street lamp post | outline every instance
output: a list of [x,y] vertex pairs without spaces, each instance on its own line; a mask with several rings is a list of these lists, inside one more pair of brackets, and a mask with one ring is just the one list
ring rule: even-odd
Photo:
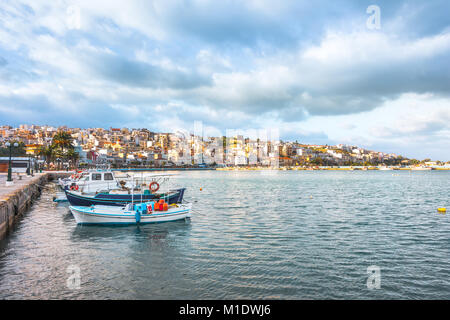
[[18,143],[16,142],[13,144],[9,143],[11,142],[6,142],[5,146],[9,148],[9,160],[8,171],[7,182],[11,182],[13,181],[12,178],[12,147],[18,147]]
[[29,156],[28,159],[28,163],[27,170],[26,172],[29,177],[31,174],[31,160]]

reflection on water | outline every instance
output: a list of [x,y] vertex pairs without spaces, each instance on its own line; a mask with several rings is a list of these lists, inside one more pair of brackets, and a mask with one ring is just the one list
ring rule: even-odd
[[[49,184],[39,199],[8,238],[0,242],[0,298],[55,299],[66,298],[85,299],[242,299],[246,298],[283,299],[335,299],[450,298],[449,257],[450,241],[448,215],[438,215],[435,208],[448,206],[448,172],[399,172],[393,175],[389,172],[285,172],[267,174],[256,172],[187,172],[180,175],[178,183],[188,188],[186,198],[194,204],[192,220],[139,226],[77,226],[66,204],[54,204],[51,199],[57,191],[55,184]],[[367,290],[367,267],[372,265],[381,267],[381,290]],[[66,282],[71,275],[66,269],[73,265],[80,267],[81,289],[69,289]]]

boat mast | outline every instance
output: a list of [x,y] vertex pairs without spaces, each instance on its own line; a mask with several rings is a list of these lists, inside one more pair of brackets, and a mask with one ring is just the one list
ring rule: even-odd
[[201,154],[202,160],[202,166],[204,162],[203,154],[204,150],[203,145],[204,147],[203,134],[203,126],[202,124],[202,129],[201,144],[201,152],[202,150]]
[[166,193],[167,198],[167,202],[169,205],[170,201],[170,179],[168,175],[167,178],[167,195]]
[[132,180],[131,189],[132,187],[132,208],[134,208],[134,175],[131,180]]

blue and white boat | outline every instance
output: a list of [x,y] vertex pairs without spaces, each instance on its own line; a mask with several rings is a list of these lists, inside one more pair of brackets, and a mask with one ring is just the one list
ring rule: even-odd
[[164,211],[156,211],[149,209],[155,202],[146,202],[148,203],[131,204],[121,207],[105,206],[97,205],[88,207],[80,206],[71,206],[69,207],[78,225],[79,224],[89,224],[100,225],[104,224],[113,225],[119,225],[142,224],[167,222],[185,219],[191,217],[191,204],[174,204],[169,206],[168,210]]
[[168,192],[160,193],[152,193],[148,190],[144,190],[143,193],[131,194],[126,190],[112,190],[94,193],[84,193],[80,191],[70,190],[65,189],[66,196],[71,206],[90,206],[94,205],[115,206],[124,206],[124,205],[132,202],[137,203],[146,202],[154,200],[164,199],[169,204],[177,204],[182,202],[185,190],[185,188],[181,188],[179,189],[169,190]]
[[102,190],[106,190],[119,189],[123,187],[123,186],[130,187],[131,185],[129,181],[132,177],[128,175],[121,176],[117,176],[115,172],[114,172],[109,169],[98,169],[100,168],[83,171],[79,171],[71,175],[70,177],[58,180],[58,183],[63,190],[69,189],[74,190],[81,190],[85,192],[96,192]]
[[[141,173],[139,174],[120,176],[109,170],[97,170],[87,172],[77,180],[65,185],[65,196],[72,206],[89,206],[94,205],[121,206],[133,202],[138,203],[156,200],[163,199],[170,204],[181,203],[183,199],[185,188],[172,189],[170,183],[170,179],[174,174],[154,174],[156,173],[147,174]],[[62,201],[59,197],[53,201]],[[165,190],[160,192],[160,187]]]

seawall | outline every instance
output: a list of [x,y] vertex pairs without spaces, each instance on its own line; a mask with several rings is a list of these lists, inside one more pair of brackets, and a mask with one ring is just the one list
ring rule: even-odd
[[70,175],[70,173],[64,172],[46,172],[44,173],[36,173],[34,177],[23,175],[21,180],[17,175],[13,175],[14,184],[10,186],[5,186],[6,179],[6,175],[0,176],[0,239],[3,239],[12,229],[14,225],[20,218],[31,206],[34,201],[41,193],[43,187],[50,181],[56,178]]

